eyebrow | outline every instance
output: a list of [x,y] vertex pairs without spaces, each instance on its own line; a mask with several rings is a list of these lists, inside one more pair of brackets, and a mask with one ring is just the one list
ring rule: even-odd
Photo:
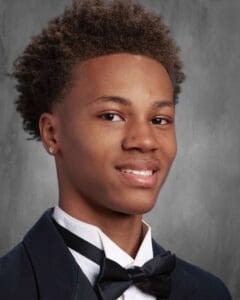
[[[111,102],[123,105],[124,106],[128,106],[128,107],[132,105],[130,100],[129,99],[118,96],[112,96],[104,95],[95,99],[96,102],[100,101],[107,102]],[[154,101],[152,105],[152,108],[162,108],[167,106],[168,107],[173,107],[175,106],[173,102],[169,100],[156,100],[158,101]]]

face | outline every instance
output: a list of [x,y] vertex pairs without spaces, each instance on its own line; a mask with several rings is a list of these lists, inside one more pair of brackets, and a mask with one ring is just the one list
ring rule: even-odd
[[164,67],[158,62],[144,56],[125,54],[113,54],[90,59],[77,66],[73,73],[73,79],[71,87],[62,102],[56,105],[53,113],[57,123],[56,137],[58,149],[56,157],[60,189],[60,193],[74,195],[77,203],[87,205],[93,209],[99,209],[127,214],[141,214],[150,210],[154,205],[161,187],[165,180],[176,154],[176,142],[174,122],[175,108],[173,102],[173,89],[171,81]]

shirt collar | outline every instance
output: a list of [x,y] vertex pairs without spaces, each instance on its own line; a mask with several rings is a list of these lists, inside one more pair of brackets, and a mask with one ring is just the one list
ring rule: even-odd
[[123,267],[141,266],[147,261],[153,257],[152,239],[151,232],[151,227],[147,223],[143,221],[147,229],[146,233],[142,242],[134,259],[124,251],[115,243],[98,227],[88,223],[84,222],[72,217],[64,211],[58,206],[55,206],[53,214],[53,218],[57,221],[56,222],[76,235],[84,239],[90,243],[94,245],[105,252],[106,257],[118,263]]

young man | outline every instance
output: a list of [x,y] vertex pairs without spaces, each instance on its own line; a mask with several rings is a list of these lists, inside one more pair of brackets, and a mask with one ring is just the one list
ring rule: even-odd
[[176,142],[174,120],[176,102],[184,76],[176,47],[161,19],[140,6],[121,1],[108,2],[97,0],[76,2],[59,17],[52,21],[42,33],[34,38],[16,63],[14,75],[18,82],[19,97],[16,104],[23,118],[24,129],[36,139],[41,140],[46,150],[55,158],[59,187],[59,205],[44,214],[19,245],[0,260],[0,299],[48,300],[101,299],[157,299],[226,300],[231,298],[224,284],[216,277],[176,257],[152,240],[150,226],[142,220],[142,215],[152,209],[176,154]]

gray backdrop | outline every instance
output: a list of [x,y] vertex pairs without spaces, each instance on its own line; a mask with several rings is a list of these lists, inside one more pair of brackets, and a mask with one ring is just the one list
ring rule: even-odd
[[[167,0],[138,0],[163,15],[182,49],[182,55],[187,77],[177,110],[178,144],[178,156],[167,182],[160,195],[158,203],[154,211],[145,217],[152,224],[155,237],[165,248],[169,248],[179,256],[216,274],[225,281],[235,299],[240,299],[240,217],[240,139],[240,106],[239,95],[240,73],[240,17],[240,0]],[[57,189],[54,162],[44,151],[40,143],[26,140],[27,136],[21,129],[21,120],[14,110],[13,102],[16,96],[13,82],[4,75],[10,69],[13,61],[22,51],[32,35],[38,32],[50,17],[57,15],[69,1],[65,0],[0,0],[0,140],[0,186],[1,190],[0,213],[0,254],[4,254],[8,249],[17,243],[45,209],[57,202]]]

